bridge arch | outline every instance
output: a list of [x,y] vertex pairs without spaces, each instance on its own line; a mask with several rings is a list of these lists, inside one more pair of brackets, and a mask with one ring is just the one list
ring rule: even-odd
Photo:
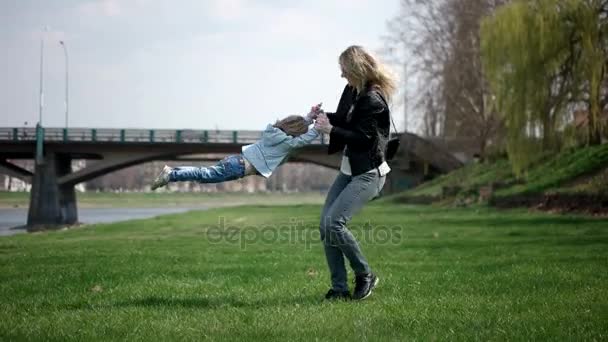
[[[240,152],[243,145],[253,143],[259,139],[261,131],[175,130],[150,130],[74,129],[46,128],[36,131],[32,128],[0,128],[0,167],[4,172],[32,183],[31,197],[27,224],[68,224],[76,222],[77,218],[74,185],[131,166],[155,160],[178,160],[184,156],[214,153],[227,155]],[[463,165],[453,155],[432,143],[413,134],[407,133],[401,135],[401,147],[394,174],[418,171],[409,169],[410,166],[426,162],[441,172],[446,172]],[[289,159],[293,162],[306,162],[337,169],[341,160],[341,154],[327,155],[327,139],[322,138],[301,149]],[[44,142],[44,162],[37,164],[34,173],[7,162],[12,159],[34,159],[37,137]],[[96,161],[79,170],[72,172],[71,161],[74,159],[92,159]]]

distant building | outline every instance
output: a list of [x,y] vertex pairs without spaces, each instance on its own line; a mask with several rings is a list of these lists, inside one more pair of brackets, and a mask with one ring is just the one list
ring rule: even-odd
[[[587,110],[575,110],[573,113],[573,124],[575,128],[578,132],[586,132],[588,128],[589,122],[589,115]],[[599,118],[598,123],[600,125],[602,134],[602,142],[608,141],[608,110],[604,110],[601,114]]]
[[[0,191],[8,191],[12,192],[31,191],[31,184],[25,182],[20,179],[6,175],[0,175]],[[33,172],[34,168],[34,160],[9,160],[11,163]],[[76,160],[72,162],[72,167],[74,171],[80,170],[86,166],[86,160]],[[85,192],[86,190],[84,184],[79,184],[75,186],[75,190],[79,192]]]
[[[589,119],[589,115],[587,110],[575,110],[573,113],[573,118],[574,118],[573,122],[575,127],[579,128],[583,128],[588,126]],[[602,127],[606,127],[608,124],[608,110],[604,110],[600,116],[599,121],[602,126]]]

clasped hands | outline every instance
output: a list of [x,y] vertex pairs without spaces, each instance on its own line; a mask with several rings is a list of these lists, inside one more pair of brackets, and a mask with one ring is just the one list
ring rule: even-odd
[[327,116],[321,108],[321,104],[317,104],[319,105],[313,106],[308,116],[310,119],[315,120],[314,128],[318,131],[322,133],[329,134],[332,129],[332,125],[331,125]]

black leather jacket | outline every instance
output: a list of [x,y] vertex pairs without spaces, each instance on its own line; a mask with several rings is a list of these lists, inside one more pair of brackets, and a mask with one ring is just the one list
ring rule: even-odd
[[[344,150],[346,145],[345,155],[349,158],[352,175],[356,176],[378,167],[385,161],[385,153],[390,131],[390,112],[387,104],[380,92],[373,86],[368,86],[359,95],[354,88],[347,85],[344,90],[335,113],[327,113],[327,117],[333,127],[330,134],[329,154]],[[348,115],[352,105],[352,114]]]

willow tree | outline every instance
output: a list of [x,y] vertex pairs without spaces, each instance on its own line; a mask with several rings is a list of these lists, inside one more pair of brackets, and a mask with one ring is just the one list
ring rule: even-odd
[[496,94],[499,110],[504,116],[507,132],[507,149],[515,170],[519,175],[543,151],[555,151],[558,147],[558,129],[562,128],[568,117],[565,106],[585,101],[588,108],[588,143],[599,143],[601,100],[600,86],[605,82],[606,71],[605,16],[602,12],[607,0],[520,0],[501,7],[493,16],[485,18],[482,24],[482,53],[485,71]]
[[567,38],[553,0],[539,0],[534,2],[524,1],[517,1],[502,7],[491,17],[486,18],[482,24],[482,53],[485,71],[496,96],[499,110],[503,115],[507,129],[507,150],[515,170],[519,174],[534,160],[541,150],[549,150],[555,147],[556,127],[563,118],[564,91],[561,82],[564,78],[560,67],[566,63],[569,48],[563,43]]
[[573,52],[578,54],[575,66],[575,71],[580,77],[576,83],[580,88],[576,89],[583,94],[583,100],[587,103],[588,118],[587,122],[588,132],[588,143],[597,144],[601,143],[602,122],[600,118],[607,103],[607,94],[601,90],[606,84],[608,57],[608,0],[584,0],[575,1],[571,0],[569,10],[564,17],[572,36]]

